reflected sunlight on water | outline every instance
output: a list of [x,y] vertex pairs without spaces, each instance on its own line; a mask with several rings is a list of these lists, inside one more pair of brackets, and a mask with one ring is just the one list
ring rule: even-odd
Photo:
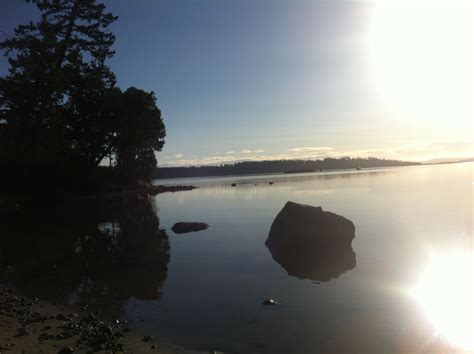
[[443,254],[433,254],[425,268],[421,272],[417,284],[411,289],[410,293],[420,304],[428,319],[435,327],[439,335],[460,349],[471,351],[474,350],[473,327],[474,316],[473,297],[473,288],[474,260],[472,252],[454,252]]

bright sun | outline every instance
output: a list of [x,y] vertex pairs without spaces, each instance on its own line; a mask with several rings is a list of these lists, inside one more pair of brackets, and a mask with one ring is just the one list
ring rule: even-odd
[[419,302],[427,317],[437,330],[438,334],[460,349],[474,351],[474,306],[473,302],[474,270],[474,256],[470,251],[462,253],[455,253],[432,255],[431,259],[426,268],[421,272],[418,283],[411,289],[410,294]]
[[393,106],[395,110],[415,118],[421,117],[435,119],[470,116],[472,88],[472,7],[469,1],[460,2],[455,0],[434,1],[410,0],[388,1],[379,0],[374,4],[371,15],[371,23],[369,37],[371,58],[375,82],[379,93],[387,103]]

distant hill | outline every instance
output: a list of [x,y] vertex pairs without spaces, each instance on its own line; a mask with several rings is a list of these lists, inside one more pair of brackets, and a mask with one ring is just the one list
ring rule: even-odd
[[312,171],[344,169],[369,168],[380,167],[399,166],[418,165],[421,163],[404,161],[373,158],[354,158],[345,157],[341,158],[328,158],[321,160],[279,160],[257,161],[250,161],[214,166],[167,167],[160,167],[156,169],[155,178],[160,179],[174,178],[195,177],[223,176],[236,175],[262,174],[305,171]]
[[438,164],[451,163],[466,162],[470,162],[474,161],[474,157],[469,158],[461,157],[453,157],[451,158],[441,158],[433,159],[422,162],[424,164]]

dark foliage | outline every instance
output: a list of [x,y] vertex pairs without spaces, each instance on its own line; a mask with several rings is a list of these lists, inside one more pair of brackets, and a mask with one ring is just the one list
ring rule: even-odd
[[118,181],[130,182],[139,179],[149,179],[156,165],[154,153],[162,148],[164,141],[164,127],[154,94],[134,88],[122,92],[116,85],[116,78],[105,62],[115,54],[112,47],[116,38],[107,28],[118,18],[105,11],[105,6],[93,0],[32,0],[42,14],[39,21],[17,26],[13,35],[0,42],[0,48],[8,59],[10,66],[8,74],[0,79],[0,163],[2,170],[1,181],[12,189],[26,183],[33,173],[41,182],[50,181],[54,187],[60,178],[69,177],[71,184],[84,180],[82,187],[87,188],[91,180],[97,177],[98,166],[108,157],[110,162],[120,166],[120,176],[114,171]]
[[165,129],[161,116],[161,112],[156,105],[156,99],[153,92],[150,93],[131,87],[124,92],[121,96],[120,102],[116,105],[118,120],[117,130],[112,148],[112,151],[116,158],[116,164],[119,174],[124,178],[126,183],[131,183],[139,179],[150,180],[153,176],[157,163],[155,155],[155,151],[160,151],[164,145]]

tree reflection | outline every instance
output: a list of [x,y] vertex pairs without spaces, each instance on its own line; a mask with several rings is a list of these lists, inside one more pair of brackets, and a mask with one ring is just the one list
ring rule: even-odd
[[76,201],[53,207],[34,207],[7,215],[0,216],[0,248],[1,280],[11,282],[26,294],[57,302],[76,302],[116,310],[120,308],[124,301],[132,297],[145,300],[158,299],[162,296],[163,284],[166,279],[168,265],[170,258],[170,247],[168,237],[164,230],[160,230],[158,217],[149,199],[137,197],[125,199]]

